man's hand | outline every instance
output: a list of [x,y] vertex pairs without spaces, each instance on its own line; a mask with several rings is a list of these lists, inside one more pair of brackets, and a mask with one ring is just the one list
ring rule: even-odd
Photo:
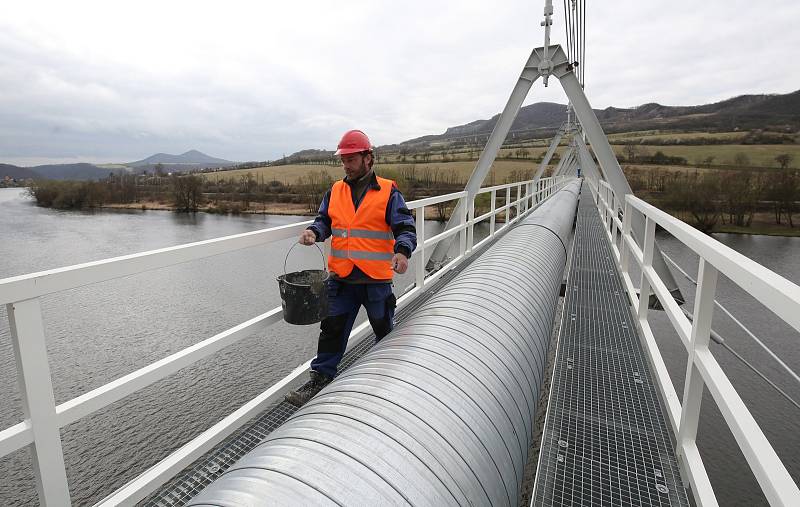
[[306,229],[299,235],[298,243],[308,246],[313,245],[316,241],[316,235],[311,229]]
[[401,253],[396,253],[392,259],[392,269],[399,274],[402,274],[406,272],[408,267],[408,258]]

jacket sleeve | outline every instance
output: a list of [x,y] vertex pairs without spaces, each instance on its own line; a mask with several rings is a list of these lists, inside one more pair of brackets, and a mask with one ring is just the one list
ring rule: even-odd
[[417,241],[415,224],[415,220],[411,212],[408,208],[400,191],[395,187],[393,187],[390,196],[386,211],[386,222],[391,227],[395,240],[394,253],[401,253],[409,258],[416,247]]
[[313,223],[307,229],[312,231],[315,233],[317,242],[325,241],[331,234],[331,219],[328,212],[331,190],[328,190],[323,198],[317,215]]

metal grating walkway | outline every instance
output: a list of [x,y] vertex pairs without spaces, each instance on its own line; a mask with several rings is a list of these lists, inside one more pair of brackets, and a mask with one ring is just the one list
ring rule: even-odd
[[585,186],[580,200],[575,235],[575,241],[566,290],[558,347],[532,505],[595,505],[688,506],[689,502],[680,475],[666,419],[636,329],[630,307],[596,208]]

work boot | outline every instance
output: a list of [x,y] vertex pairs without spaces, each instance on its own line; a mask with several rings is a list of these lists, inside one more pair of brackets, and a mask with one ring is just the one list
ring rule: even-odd
[[291,391],[285,395],[285,400],[296,407],[301,407],[320,391],[323,388],[333,380],[333,377],[327,375],[311,369],[310,374],[310,381],[305,384],[295,391]]

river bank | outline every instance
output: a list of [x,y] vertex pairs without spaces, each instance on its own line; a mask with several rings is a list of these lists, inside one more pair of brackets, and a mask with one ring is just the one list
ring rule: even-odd
[[[272,200],[252,200],[247,204],[243,201],[215,199],[208,199],[198,205],[197,211],[210,214],[223,215],[265,215],[294,216],[316,216],[316,209],[312,210],[307,202],[279,202]],[[720,213],[715,225],[711,228],[710,233],[721,233],[791,237],[800,237],[800,224],[789,226],[784,219],[782,224],[775,224],[774,212],[759,211],[753,214],[750,226],[738,226],[727,221],[725,213]],[[132,210],[145,211],[150,210],[183,212],[173,201],[156,198],[149,198],[126,203],[97,201],[83,202],[70,202],[67,209],[84,209]],[[669,212],[674,216],[692,225],[694,216],[686,210],[685,212]],[[432,219],[443,211],[448,219],[451,209],[441,210],[433,205],[425,215]],[[45,208],[62,208],[53,201],[41,200],[38,205]],[[504,215],[500,214],[497,218],[498,223],[504,223]],[[476,209],[476,215],[489,210],[485,209],[479,213]],[[658,207],[660,203],[650,201]],[[488,203],[483,203],[484,208]]]
[[717,233],[721,233],[747,235],[776,236],[783,237],[800,237],[800,224],[793,227],[786,225],[779,226],[774,224],[758,224],[747,227],[742,227],[726,224],[714,228],[712,234]]
[[[297,216],[315,216],[317,212],[310,212],[307,205],[292,203],[259,203],[245,208],[239,203],[227,203],[207,204],[199,207],[197,211],[214,214],[239,214]],[[94,209],[115,209],[172,211],[177,212],[177,208],[172,204],[159,201],[146,201],[134,203],[110,203],[97,206]]]

